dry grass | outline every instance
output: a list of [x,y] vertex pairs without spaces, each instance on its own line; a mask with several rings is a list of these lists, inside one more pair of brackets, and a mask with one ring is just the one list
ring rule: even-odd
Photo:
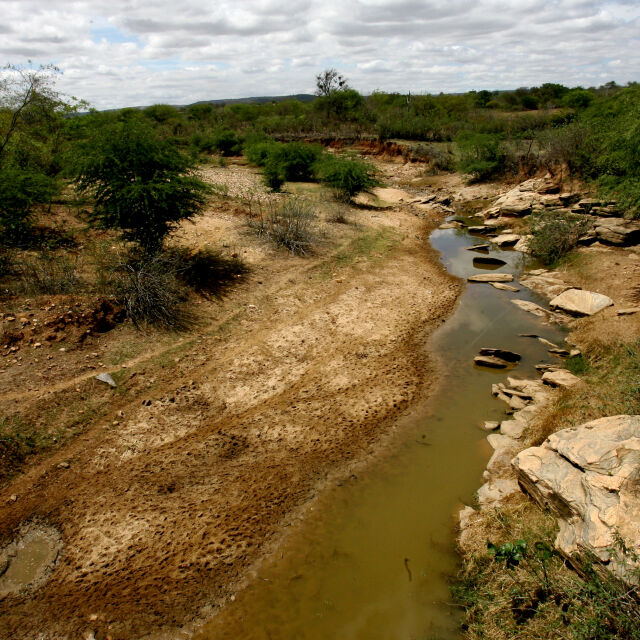
[[[556,519],[518,493],[504,502],[499,509],[486,510],[475,515],[471,535],[465,538],[465,568],[453,590],[455,599],[466,608],[465,636],[471,640],[488,639],[495,640],[556,638],[582,640],[625,638],[640,638],[640,604],[638,591],[628,588],[602,570],[596,573],[588,562],[583,564],[584,579],[569,569],[558,553],[549,554],[557,531]],[[489,540],[498,547],[510,543],[519,543],[524,550],[523,557],[516,566],[508,567],[504,560],[497,559],[488,552],[487,544]]]

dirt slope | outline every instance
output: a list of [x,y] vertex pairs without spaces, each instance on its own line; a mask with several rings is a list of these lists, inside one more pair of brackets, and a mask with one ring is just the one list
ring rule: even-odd
[[446,274],[425,240],[433,223],[404,204],[383,211],[353,210],[353,225],[326,225],[327,244],[312,258],[293,258],[270,249],[243,233],[244,220],[223,205],[213,207],[183,238],[200,243],[230,242],[253,266],[252,278],[223,303],[202,303],[203,314],[211,319],[195,335],[151,340],[126,328],[106,339],[139,342],[136,355],[117,365],[128,369],[119,390],[100,389],[88,372],[83,379],[65,368],[53,389],[33,378],[27,395],[12,387],[11,403],[24,403],[25,411],[51,407],[61,412],[75,391],[113,398],[106,412],[55,454],[38,460],[0,494],[0,536],[7,541],[21,522],[36,519],[56,526],[62,534],[64,549],[47,584],[34,593],[0,600],[0,638],[76,637],[90,629],[97,637],[132,638],[200,616],[204,607],[225,601],[241,581],[249,566],[274,544],[291,515],[315,495],[329,474],[346,472],[350,464],[362,460],[428,390],[434,372],[424,348],[428,335],[452,311],[460,286]]

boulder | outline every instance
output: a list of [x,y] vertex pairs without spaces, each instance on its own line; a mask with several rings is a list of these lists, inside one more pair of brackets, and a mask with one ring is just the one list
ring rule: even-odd
[[560,530],[555,542],[559,551],[570,559],[577,553],[588,551],[604,562],[609,562],[609,568],[620,577],[629,581],[637,581],[639,577],[631,575],[635,565],[629,558],[620,560],[612,551],[618,535],[630,549],[639,549],[640,542],[640,416],[620,415],[599,419],[574,428],[565,429],[553,434],[539,447],[533,447],[520,452],[512,461],[520,486],[544,508],[549,508],[558,519]]
[[580,316],[589,316],[594,314],[609,306],[614,304],[612,299],[605,295],[580,289],[568,289],[550,301],[550,307],[558,309],[571,315]]
[[500,429],[500,433],[511,437],[515,439],[519,439],[522,435],[524,431],[526,424],[525,422],[518,420],[506,420],[501,423]]
[[522,253],[529,253],[528,239],[532,236],[526,235],[522,236],[514,246],[514,249]]
[[626,220],[613,218],[599,219],[595,224],[595,233],[598,240],[603,243],[621,246],[632,246],[640,243],[640,222]]
[[513,281],[514,277],[512,274],[498,273],[494,273],[492,274],[483,274],[471,276],[468,279],[469,282],[481,282],[485,283],[490,282],[509,282]]
[[555,387],[561,387],[565,388],[573,386],[581,382],[580,378],[577,377],[565,369],[559,369],[554,371],[548,371],[543,374],[542,379],[543,383]]
[[486,438],[494,450],[494,452],[487,464],[485,478],[490,478],[511,473],[510,463],[513,457],[521,447],[515,439],[509,436],[496,433],[492,433]]

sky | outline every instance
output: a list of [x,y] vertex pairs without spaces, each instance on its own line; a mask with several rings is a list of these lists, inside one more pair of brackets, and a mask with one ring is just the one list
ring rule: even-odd
[[570,86],[597,86],[613,80],[621,84],[640,80],[640,0],[341,0],[145,0],[0,0],[0,64],[55,64],[63,71],[55,87],[65,94],[88,100],[95,109],[162,103],[187,104],[201,100],[314,92],[316,75],[326,68],[337,68],[359,92],[367,94],[373,91],[431,93],[492,89],[511,89],[554,81]]

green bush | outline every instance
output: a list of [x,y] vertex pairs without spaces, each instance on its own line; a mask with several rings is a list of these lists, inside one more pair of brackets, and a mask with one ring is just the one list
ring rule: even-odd
[[310,181],[315,179],[315,164],[321,156],[323,152],[322,146],[315,144],[309,144],[298,142],[293,142],[282,145],[275,151],[274,158],[282,170],[285,180],[290,181]]
[[242,138],[235,132],[229,129],[222,129],[215,132],[211,139],[213,148],[219,152],[224,156],[237,156],[242,154]]
[[378,184],[374,176],[374,167],[369,163],[362,160],[326,154],[317,164],[317,173],[321,182],[335,189],[344,199],[349,199],[358,193]]
[[530,217],[530,236],[527,241],[530,253],[547,265],[553,264],[570,252],[577,244],[579,238],[585,234],[591,226],[591,222],[583,216],[551,211],[540,214],[535,214]]
[[465,131],[457,134],[456,141],[460,154],[460,160],[457,166],[460,171],[471,175],[475,181],[483,181],[502,173],[505,169],[507,156],[502,147],[500,135],[487,134]]
[[256,137],[248,138],[245,142],[244,152],[250,163],[260,167],[264,167],[270,157],[274,156],[281,144],[271,139],[260,136],[261,137]]
[[267,239],[278,247],[283,247],[295,255],[305,255],[311,252],[313,246],[317,239],[317,235],[313,227],[316,216],[307,203],[297,198],[288,198],[279,205],[273,205],[271,209],[261,215],[258,221],[249,222],[249,228],[258,235]]
[[275,192],[281,191],[280,190],[285,181],[285,175],[284,170],[276,157],[271,156],[266,159],[263,169],[263,178],[266,185]]
[[11,165],[4,165],[0,170],[0,230],[2,234],[2,243],[10,245],[18,244],[25,240],[30,231],[32,207],[36,204],[49,202],[51,198],[57,191],[57,185],[54,179],[39,171],[31,169],[24,169]]

